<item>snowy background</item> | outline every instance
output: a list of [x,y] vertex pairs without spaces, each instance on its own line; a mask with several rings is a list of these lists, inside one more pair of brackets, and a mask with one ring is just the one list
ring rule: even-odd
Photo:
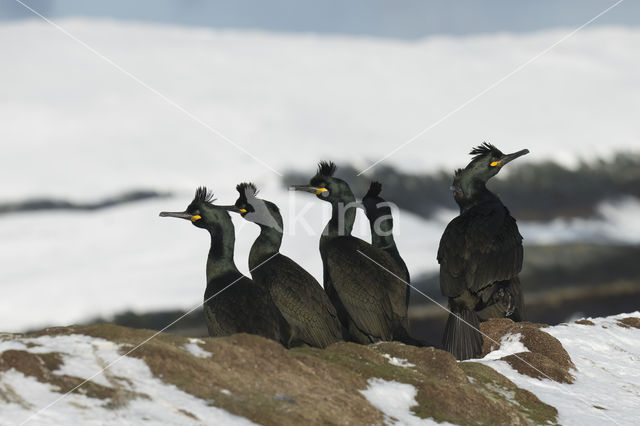
[[[69,324],[130,309],[138,311],[193,307],[201,303],[205,285],[204,266],[210,241],[205,233],[181,221],[158,218],[160,210],[184,210],[198,185],[208,185],[224,205],[236,200],[235,184],[254,180],[264,196],[280,205],[286,222],[283,250],[321,280],[321,265],[316,243],[330,208],[307,194],[288,194],[279,175],[292,170],[313,174],[317,161],[327,159],[364,169],[462,105],[558,41],[614,2],[591,2],[568,22],[527,32],[491,28],[475,33],[443,32],[408,38],[329,32],[275,31],[270,28],[223,28],[107,18],[101,15],[53,14],[56,23],[102,56],[37,17],[0,20],[0,183],[0,201],[13,202],[42,197],[89,203],[138,188],[172,193],[168,197],[89,212],[47,211],[0,215],[0,331],[19,331],[55,324]],[[509,153],[527,147],[532,153],[509,167],[550,160],[573,167],[582,159],[606,158],[621,150],[640,152],[640,55],[640,28],[625,21],[604,21],[579,31],[388,158],[385,163],[411,172],[448,171],[467,164],[469,148],[487,140]],[[519,224],[527,243],[594,240],[640,243],[639,222],[626,219],[640,215],[640,202],[632,198],[621,203],[601,205],[601,218]],[[397,220],[397,242],[412,274],[436,270],[435,251],[444,226],[457,213],[444,210],[431,222],[401,211]],[[247,273],[247,251],[259,230],[236,217],[238,267]],[[360,214],[355,234],[368,240],[368,224]],[[620,16],[635,9],[624,2],[610,13]]]

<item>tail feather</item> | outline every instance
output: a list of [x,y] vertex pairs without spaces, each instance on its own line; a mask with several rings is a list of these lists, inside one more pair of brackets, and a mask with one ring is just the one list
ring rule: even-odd
[[459,360],[463,360],[480,356],[482,352],[482,336],[479,331],[479,319],[477,315],[473,310],[463,309],[459,312],[450,314],[445,327],[443,339],[443,348],[455,356]]

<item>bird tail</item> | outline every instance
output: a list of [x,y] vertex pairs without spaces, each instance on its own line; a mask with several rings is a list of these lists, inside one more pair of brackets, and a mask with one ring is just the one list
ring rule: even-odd
[[453,312],[450,314],[445,327],[443,339],[443,349],[451,353],[459,360],[463,360],[480,356],[482,352],[482,336],[479,331],[479,319],[477,314],[472,310],[463,308],[458,312]]

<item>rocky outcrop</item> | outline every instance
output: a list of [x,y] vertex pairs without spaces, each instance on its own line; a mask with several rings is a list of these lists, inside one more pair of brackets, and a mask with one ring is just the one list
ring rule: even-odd
[[[190,339],[176,335],[133,329],[107,324],[85,327],[67,327],[48,329],[29,335],[4,335],[0,338],[5,347],[12,341],[23,349],[10,349],[0,353],[0,385],[3,372],[14,370],[43,383],[49,383],[57,393],[81,393],[89,398],[101,400],[101,406],[114,410],[126,410],[127,404],[137,399],[148,399],[153,397],[136,390],[137,377],[104,374],[108,382],[86,381],[88,375],[70,375],[64,363],[80,361],[69,358],[69,351],[49,351],[45,346],[65,336],[88,336],[98,342],[113,341],[121,354],[144,361],[154,377],[218,408],[261,424],[384,424],[395,420],[374,406],[365,395],[372,379],[414,386],[416,393],[410,415],[461,424],[525,424],[555,422],[557,413],[554,408],[543,403],[531,393],[520,388],[488,366],[472,362],[458,363],[449,353],[432,348],[418,348],[393,342],[365,346],[351,343],[337,343],[323,350],[305,347],[287,350],[277,343],[257,336],[242,334],[221,338]],[[10,392],[0,386],[0,399],[22,405],[30,410],[40,409],[15,384]],[[176,407],[184,412],[185,421],[208,422],[188,410]]]
[[498,348],[505,337],[518,335],[521,343],[526,347],[527,351],[510,354],[501,358],[508,363],[518,372],[538,379],[549,379],[563,383],[573,383],[574,378],[570,371],[575,367],[569,355],[560,342],[554,337],[543,331],[546,325],[527,322],[516,323],[509,319],[492,319],[481,324],[481,329],[485,336],[483,343],[483,356]]

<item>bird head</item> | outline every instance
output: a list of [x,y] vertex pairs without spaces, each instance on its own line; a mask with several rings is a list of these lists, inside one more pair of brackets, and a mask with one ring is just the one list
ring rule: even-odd
[[193,225],[200,228],[212,230],[222,225],[228,224],[232,225],[230,217],[228,213],[229,206],[220,206],[212,204],[215,200],[212,193],[208,191],[206,187],[199,187],[196,191],[194,198],[187,208],[184,212],[161,212],[160,217],[170,217],[179,218],[191,221]]
[[362,199],[362,204],[365,210],[367,217],[372,225],[376,227],[376,233],[380,235],[390,235],[393,228],[393,219],[391,207],[392,203],[385,201],[380,195],[382,188],[382,184],[376,181],[371,182],[369,190]]
[[389,207],[385,200],[380,197],[380,193],[382,189],[382,185],[376,181],[371,182],[371,183],[368,191],[362,199],[362,204],[365,210],[365,212],[369,220],[373,220],[382,215],[387,215],[391,212]]
[[267,226],[282,231],[282,219],[278,208],[274,203],[258,198],[257,199],[258,189],[253,183],[241,183],[236,186],[239,196],[235,203],[234,207],[229,210],[240,214],[244,219],[262,226]]
[[504,154],[498,148],[486,142],[471,150],[470,155],[474,156],[470,163],[463,169],[459,169],[455,172],[454,183],[452,187],[456,199],[470,195],[468,190],[471,186],[475,186],[478,182],[485,183],[494,176],[508,163],[528,153],[529,149],[525,149],[509,154]]
[[323,161],[319,163],[317,172],[310,180],[310,185],[292,185],[288,188],[292,190],[309,192],[315,194],[319,199],[333,203],[342,202],[351,202],[353,198],[353,194],[348,184],[341,179],[334,177],[336,166],[333,162],[327,162]]

